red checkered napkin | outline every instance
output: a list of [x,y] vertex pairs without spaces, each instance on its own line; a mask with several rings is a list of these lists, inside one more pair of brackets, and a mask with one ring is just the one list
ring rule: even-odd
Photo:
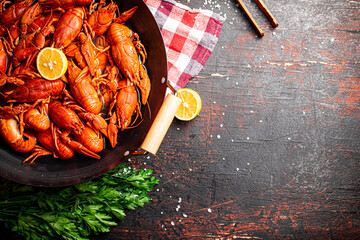
[[221,16],[209,10],[195,9],[191,9],[184,5],[178,3],[173,0],[144,0],[153,14],[163,35],[168,59],[168,77],[173,87],[177,89],[185,87],[191,78],[199,73],[202,69],[216,45],[223,23],[226,20]]

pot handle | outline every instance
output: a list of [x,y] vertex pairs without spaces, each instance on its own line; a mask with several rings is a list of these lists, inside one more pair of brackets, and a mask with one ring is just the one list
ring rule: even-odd
[[182,101],[181,99],[169,93],[166,97],[146,136],[141,146],[141,148],[155,155],[173,120],[176,112],[178,109]]

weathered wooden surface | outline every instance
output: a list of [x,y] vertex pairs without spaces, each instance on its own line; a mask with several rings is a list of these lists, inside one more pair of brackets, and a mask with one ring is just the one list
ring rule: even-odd
[[274,30],[253,1],[243,1],[266,34],[260,39],[234,1],[194,1],[182,0],[188,7],[210,9],[227,17],[217,46],[200,75],[191,80],[187,86],[199,92],[203,100],[203,107],[199,116],[191,122],[174,121],[157,155],[133,158],[131,162],[136,166],[154,169],[161,181],[151,194],[153,201],[142,209],[128,213],[127,219],[110,233],[92,239],[238,239],[245,238],[280,239],[337,239],[342,238],[355,239],[360,237],[360,188],[359,184],[360,170],[359,52],[360,1],[326,0],[263,0],[279,22],[279,27]]
[[227,17],[218,44],[202,72],[190,81],[188,87],[198,91],[202,98],[203,106],[200,115],[190,122],[174,121],[156,156],[151,155],[133,158],[129,163],[137,167],[153,169],[160,182],[151,194],[153,201],[141,209],[127,213],[126,221],[113,228],[111,233],[92,237],[93,240],[148,239],[310,239],[358,239],[360,235],[360,117],[359,58],[360,0],[338,0],[263,0],[280,24],[274,30],[253,1],[243,1],[266,34],[263,38],[259,38],[234,0],[214,1],[177,0],[190,7],[210,9]]
[[243,1],[266,34],[260,39],[234,1],[192,1],[182,0],[188,7],[211,9],[227,18],[222,30],[218,44],[202,72],[190,81],[188,87],[199,92],[203,100],[203,106],[200,115],[191,122],[174,121],[157,155],[133,158],[131,162],[136,166],[154,169],[161,181],[151,194],[153,201],[142,209],[128,213],[127,219],[110,233],[92,239],[239,239],[243,238],[284,239],[355,239],[360,237],[360,171],[360,121],[359,57],[360,1],[326,0],[280,0],[264,1],[280,24],[274,30],[253,1]]

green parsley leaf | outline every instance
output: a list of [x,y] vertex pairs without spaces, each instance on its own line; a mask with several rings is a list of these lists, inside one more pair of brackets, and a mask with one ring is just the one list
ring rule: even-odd
[[43,188],[27,186],[12,182],[7,182],[0,186],[0,221],[4,223],[5,227],[28,239],[41,240],[49,240],[60,236],[64,239],[69,240],[85,240],[91,234],[97,234],[105,232],[109,232],[111,227],[116,226],[118,221],[124,220],[126,210],[133,210],[138,207],[142,207],[152,199],[147,194],[160,181],[152,176],[152,170],[137,170],[122,163],[116,168],[100,177],[90,181],[67,187],[57,188]]

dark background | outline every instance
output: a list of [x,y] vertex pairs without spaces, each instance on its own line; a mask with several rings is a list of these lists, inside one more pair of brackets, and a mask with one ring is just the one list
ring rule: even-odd
[[359,53],[360,0],[263,0],[280,24],[275,30],[252,0],[243,1],[266,34],[260,39],[234,0],[214,1],[177,0],[192,8],[209,9],[226,17],[218,44],[200,74],[192,79],[187,86],[201,94],[203,106],[199,116],[187,123],[174,120],[156,156],[150,154],[145,156],[131,157],[129,164],[142,168],[151,168],[160,182],[149,195],[154,199],[143,208],[128,212],[125,221],[113,228],[111,233],[91,237],[94,240],[147,239],[360,239],[359,195],[360,113]]
[[138,167],[153,169],[161,182],[151,193],[153,200],[143,208],[129,213],[125,222],[114,228],[113,232],[93,239],[249,239],[360,239],[359,199],[360,109],[359,57],[360,1],[328,0],[263,0],[280,24],[274,30],[254,1],[244,0],[245,4],[265,33],[263,38],[258,37],[243,13],[237,6],[235,1],[208,1],[181,0],[180,2],[192,8],[209,9],[226,17],[218,44],[200,74],[192,79],[187,86],[197,91],[202,96],[203,106],[198,117],[188,123],[174,120],[156,156],[151,155],[133,158],[130,163]]

